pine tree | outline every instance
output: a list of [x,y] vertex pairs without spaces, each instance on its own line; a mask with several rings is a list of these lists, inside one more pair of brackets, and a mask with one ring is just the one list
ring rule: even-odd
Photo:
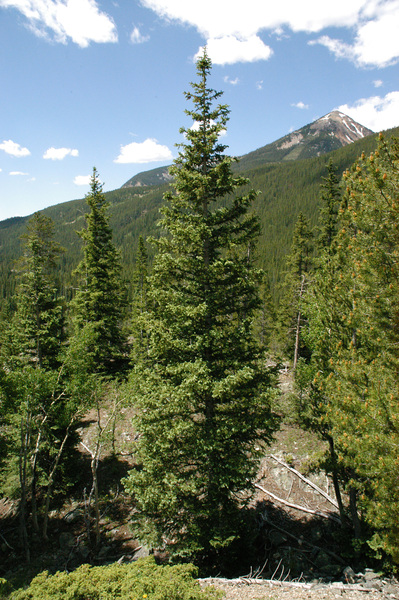
[[174,190],[166,194],[161,225],[163,234],[156,242],[158,252],[154,261],[147,326],[150,338],[148,356],[136,369],[132,378],[133,401],[138,409],[136,426],[140,436],[135,449],[140,468],[131,472],[126,482],[127,489],[134,495],[141,535],[158,547],[166,545],[170,553],[220,565],[221,557],[228,557],[227,546],[239,544],[238,507],[245,504],[252,492],[252,479],[256,471],[261,443],[269,441],[275,423],[271,412],[269,376],[260,359],[259,349],[252,332],[252,315],[259,305],[258,288],[259,272],[253,267],[253,249],[259,229],[258,220],[248,212],[256,192],[241,196],[236,190],[248,181],[232,174],[233,159],[224,154],[225,147],[219,139],[227,124],[228,108],[224,105],[215,105],[221,94],[208,87],[211,63],[205,51],[197,63],[198,81],[185,96],[194,106],[186,112],[193,122],[193,127],[180,129],[186,138],[171,170]]
[[341,449],[341,461],[354,472],[360,506],[371,526],[378,530],[370,545],[388,551],[397,563],[399,559],[398,546],[399,540],[398,513],[399,499],[397,446],[399,439],[398,385],[397,380],[399,336],[397,307],[398,303],[399,276],[398,267],[399,220],[398,201],[399,179],[398,175],[399,143],[395,140],[388,144],[381,135],[378,150],[367,157],[363,155],[344,176],[346,187],[342,209],[342,222],[337,241],[343,269],[337,285],[337,291],[341,300],[339,308],[341,315],[339,334],[339,349],[333,357],[334,372],[329,382],[330,394],[334,401],[328,416]]
[[351,516],[357,538],[361,533],[357,505],[375,533],[369,543],[377,551],[385,550],[398,562],[398,522],[399,490],[397,481],[398,409],[398,392],[397,379],[399,338],[398,321],[398,229],[399,217],[397,197],[399,186],[398,170],[399,144],[395,141],[388,145],[381,136],[378,150],[367,157],[363,155],[343,177],[346,187],[340,209],[337,234],[331,251],[326,253],[315,278],[308,309],[314,376],[309,397],[311,401],[312,422],[333,438],[337,461],[350,497]]
[[132,335],[133,339],[132,346],[132,360],[135,361],[145,357],[148,351],[148,333],[145,329],[145,316],[148,306],[148,254],[143,237],[139,235],[139,240],[138,245],[135,268],[132,279],[133,294],[132,305]]
[[309,220],[300,212],[294,229],[292,243],[290,252],[286,259],[286,273],[283,285],[283,296],[281,303],[279,326],[282,331],[284,345],[287,353],[291,353],[294,370],[301,355],[305,355],[307,351],[303,343],[302,329],[304,328],[306,320],[303,313],[303,305],[309,282],[312,264],[313,242],[313,235]]
[[338,210],[341,198],[341,192],[338,178],[336,174],[337,170],[331,158],[327,166],[328,175],[323,179],[320,196],[321,202],[319,231],[318,242],[319,249],[332,249],[333,241],[337,232],[338,214]]
[[90,211],[86,216],[87,227],[78,233],[83,241],[83,252],[84,256],[76,271],[79,281],[79,287],[72,304],[73,318],[77,335],[88,325],[93,338],[92,342],[87,350],[91,356],[94,370],[105,373],[116,372],[126,361],[126,341],[122,331],[123,310],[126,298],[122,283],[121,274],[120,258],[117,250],[112,241],[112,230],[109,224],[108,205],[105,199],[96,169],[94,167],[91,182],[91,190],[86,198]]
[[28,222],[27,231],[22,237],[24,244],[24,253],[17,266],[20,279],[16,300],[16,310],[10,330],[10,341],[8,353],[9,358],[12,356],[24,364],[30,363],[40,367],[48,367],[52,368],[58,365],[58,355],[60,351],[62,342],[65,338],[63,301],[58,295],[55,279],[57,260],[63,250],[54,240],[54,225],[51,219],[38,212]]
[[319,216],[318,236],[317,241],[318,253],[314,260],[315,269],[303,303],[303,309],[307,316],[307,326],[303,333],[304,341],[309,353],[308,358],[299,361],[295,374],[295,386],[297,398],[297,411],[299,424],[316,433],[328,443],[328,450],[319,463],[333,479],[334,488],[343,526],[347,520],[341,493],[341,484],[349,480],[338,460],[336,442],[333,435],[333,427],[328,417],[331,399],[327,390],[329,379],[333,370],[333,360],[339,340],[337,336],[337,327],[340,320],[340,300],[336,293],[342,266],[337,255],[337,246],[336,239],[338,227],[338,215],[341,196],[335,168],[331,160],[327,166],[328,174],[323,180],[320,191],[321,206]]

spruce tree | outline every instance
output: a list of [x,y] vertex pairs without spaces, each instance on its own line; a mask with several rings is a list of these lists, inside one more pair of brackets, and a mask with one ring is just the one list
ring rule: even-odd
[[332,249],[333,241],[337,232],[338,215],[338,211],[341,198],[341,192],[338,178],[336,172],[337,170],[331,158],[327,166],[328,176],[323,178],[323,183],[321,187],[320,197],[321,201],[320,218],[318,242],[319,249]]
[[121,277],[121,268],[119,254],[112,240],[112,230],[109,224],[108,205],[103,192],[97,171],[94,167],[91,182],[91,189],[86,198],[90,211],[85,215],[87,227],[78,233],[83,241],[83,258],[76,271],[79,281],[79,287],[72,304],[72,309],[75,331],[78,336],[83,329],[89,327],[92,340],[87,349],[93,363],[93,369],[98,372],[107,373],[115,372],[123,366],[126,361],[126,340],[122,330],[123,311],[126,299]]
[[306,321],[303,311],[304,298],[309,284],[312,264],[313,242],[313,233],[311,229],[309,220],[304,214],[300,212],[294,229],[290,253],[286,258],[286,273],[283,284],[283,297],[281,301],[281,306],[279,320],[279,327],[282,335],[286,353],[292,357],[293,366],[295,370],[299,357],[308,353],[303,341],[302,331],[305,325]]
[[132,360],[136,361],[145,356],[148,350],[148,333],[145,329],[145,315],[147,311],[148,303],[148,254],[143,237],[139,236],[135,267],[132,279],[133,288],[132,309],[132,325],[131,329],[132,339]]
[[328,445],[328,449],[319,462],[319,466],[325,469],[326,473],[332,477],[336,497],[343,526],[347,520],[341,493],[342,482],[347,482],[348,478],[338,459],[338,448],[333,433],[333,427],[328,417],[331,399],[327,390],[328,382],[333,370],[333,360],[339,340],[337,336],[337,326],[340,321],[340,303],[336,293],[342,266],[338,257],[336,239],[338,227],[338,217],[341,195],[335,166],[330,159],[327,168],[328,174],[323,180],[320,190],[320,207],[317,244],[318,253],[314,260],[315,269],[303,303],[303,309],[307,316],[307,326],[303,332],[304,342],[308,350],[308,357],[299,361],[295,374],[295,387],[297,403],[297,414],[300,425],[318,434]]
[[63,251],[60,245],[54,241],[54,225],[51,219],[39,213],[35,213],[28,223],[27,230],[22,237],[24,244],[23,255],[16,265],[20,281],[17,291],[16,300],[16,309],[9,332],[8,357],[18,360],[20,364],[30,364],[40,367],[57,367],[62,342],[65,338],[63,301],[59,297],[56,284],[56,272],[57,260]]
[[198,82],[190,84],[193,90],[185,94],[193,107],[185,112],[193,120],[193,126],[181,129],[185,138],[171,171],[174,178],[173,190],[166,194],[161,221],[162,235],[156,242],[158,253],[155,258],[149,293],[150,300],[146,326],[149,336],[149,353],[136,368],[131,380],[132,400],[138,411],[135,422],[139,436],[135,449],[139,468],[131,472],[125,486],[135,497],[140,535],[155,546],[166,546],[169,553],[193,559],[208,565],[221,564],[223,555],[228,562],[227,547],[239,546],[239,506],[244,507],[253,490],[252,481],[257,469],[262,443],[270,440],[275,423],[271,410],[271,391],[269,374],[265,370],[252,330],[252,317],[259,304],[258,289],[259,273],[253,264],[253,250],[259,230],[258,219],[248,212],[256,194],[252,189],[247,195],[239,195],[238,189],[248,181],[232,174],[233,159],[224,154],[226,147],[220,141],[220,135],[225,131],[229,112],[227,106],[216,103],[222,93],[209,88],[211,62],[205,51],[197,63]]

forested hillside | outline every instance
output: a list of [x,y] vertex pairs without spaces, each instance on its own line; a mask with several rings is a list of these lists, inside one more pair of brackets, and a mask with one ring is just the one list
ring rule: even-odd
[[[273,164],[266,163],[251,169],[243,169],[239,161],[233,169],[251,180],[252,185],[260,192],[252,207],[260,217],[261,229],[258,256],[259,264],[266,270],[273,292],[280,278],[285,256],[289,249],[294,225],[301,210],[315,225],[319,203],[319,189],[322,177],[326,175],[326,166],[331,156],[340,174],[353,163],[362,151],[369,153],[377,146],[377,136],[371,135],[342,148],[316,158]],[[158,235],[156,224],[159,218],[159,209],[163,203],[163,195],[169,184],[121,188],[105,194],[111,206],[110,212],[115,244],[121,250],[123,274],[128,283],[131,279],[139,236]],[[41,212],[53,220],[55,225],[55,239],[67,250],[61,260],[59,275],[62,292],[67,298],[71,297],[71,272],[78,263],[81,245],[76,232],[84,221],[85,203],[83,198],[51,207]],[[25,229],[28,217],[0,221],[0,235],[1,239],[0,294],[2,301],[10,297],[15,289],[15,282],[13,274],[13,262],[21,253],[20,236]],[[393,130],[386,135],[396,134],[399,130]]]

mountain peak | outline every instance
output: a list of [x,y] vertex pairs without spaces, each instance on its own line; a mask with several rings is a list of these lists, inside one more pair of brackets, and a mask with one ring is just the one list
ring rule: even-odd
[[311,124],[310,127],[313,132],[328,130],[331,136],[336,136],[342,145],[342,146],[346,145],[373,133],[373,131],[358,123],[347,115],[337,110],[334,110]]
[[316,157],[337,149],[373,133],[371,130],[356,122],[352,118],[338,110],[334,110],[313,122],[279,139],[240,158],[240,168],[245,168],[271,162],[288,161]]
[[[322,155],[347,145],[353,142],[372,134],[373,131],[358,123],[341,111],[335,110],[295,131],[290,133],[274,142],[260,148],[241,157],[238,166],[239,170],[258,166],[267,163],[305,159]],[[160,167],[152,170],[139,173],[127,181],[122,188],[159,185],[170,181],[169,167]]]

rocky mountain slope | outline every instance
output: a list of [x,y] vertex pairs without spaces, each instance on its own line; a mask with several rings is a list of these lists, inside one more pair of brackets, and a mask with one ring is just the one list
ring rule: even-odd
[[[277,140],[241,157],[239,163],[239,170],[255,167],[265,163],[293,160],[316,157],[347,145],[353,142],[372,134],[371,130],[356,122],[350,117],[339,111],[334,111],[317,120]],[[168,166],[139,173],[127,181],[121,188],[139,187],[157,185],[168,182],[171,178],[168,172]]]
[[334,111],[268,145],[262,147],[240,158],[240,168],[244,169],[270,162],[290,161],[316,157],[345,146],[353,142],[372,134],[373,132],[340,111]]

